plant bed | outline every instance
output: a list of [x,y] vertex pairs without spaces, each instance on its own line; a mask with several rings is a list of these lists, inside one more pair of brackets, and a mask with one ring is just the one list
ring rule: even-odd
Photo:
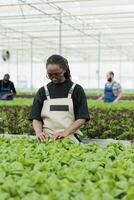
[[[120,140],[133,140],[134,138],[134,102],[132,101],[120,101],[119,103],[115,104],[105,104],[101,102],[95,101],[90,101],[92,100],[88,101],[88,102],[90,117],[91,118],[89,122],[82,127],[81,130],[83,132],[84,136],[86,136],[90,138],[99,138],[101,139],[112,138]],[[16,100],[13,102],[2,102],[0,105],[0,118],[3,120],[0,120],[0,131],[4,133],[17,134],[23,133],[26,134],[34,134],[34,131],[32,127],[32,124],[28,119],[31,108],[32,100],[28,99],[19,99],[18,101]]]
[[133,157],[134,153],[134,146],[125,146],[121,144],[111,144],[104,148],[99,147],[97,144],[76,144],[69,140],[65,139],[65,140],[53,142],[54,141],[38,142],[35,140],[31,140],[24,137],[21,140],[20,138],[12,139],[0,137],[0,164],[0,200],[7,200],[11,199],[16,200],[27,200],[31,199],[36,200],[77,200],[114,200],[112,199],[121,200],[133,200],[134,194],[134,161]]
[[[79,136],[81,137],[80,140],[81,138],[81,143],[88,144],[96,143],[97,144],[102,147],[105,147],[110,144],[119,143],[125,145],[130,145],[134,143],[133,141],[127,140],[116,140],[111,138],[107,139],[92,139],[87,137]],[[25,135],[25,138],[36,140],[36,136],[27,134],[0,134],[0,137],[9,138],[24,138]]]

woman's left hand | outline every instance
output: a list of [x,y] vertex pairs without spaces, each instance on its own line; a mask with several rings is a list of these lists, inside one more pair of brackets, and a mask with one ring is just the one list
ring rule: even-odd
[[56,132],[53,136],[54,141],[55,140],[62,139],[67,136],[68,136],[68,132],[67,134],[64,130],[63,132]]

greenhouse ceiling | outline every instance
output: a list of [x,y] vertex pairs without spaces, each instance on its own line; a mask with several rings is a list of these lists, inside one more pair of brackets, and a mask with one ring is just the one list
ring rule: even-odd
[[93,58],[97,60],[97,56],[100,52],[106,57],[113,55],[113,57],[118,55],[118,60],[122,55],[122,57],[133,60],[134,55],[133,51],[134,45],[134,0],[97,0],[99,1],[91,0],[86,0],[88,1],[80,0],[77,1],[71,0],[7,0],[0,0],[0,50],[5,49],[32,51],[39,59],[43,58],[44,54],[48,55],[52,53],[68,54],[84,58]]

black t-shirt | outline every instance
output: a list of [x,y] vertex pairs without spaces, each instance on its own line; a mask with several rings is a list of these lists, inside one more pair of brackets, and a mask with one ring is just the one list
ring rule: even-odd
[[[87,122],[90,119],[88,109],[86,97],[83,89],[80,85],[76,84],[76,85],[73,92],[72,97],[74,107],[74,111],[75,119],[86,119]],[[57,84],[56,84],[52,82],[48,83],[47,87],[48,87],[50,98],[67,98],[70,89],[73,84],[73,82],[69,80],[65,80],[63,83]],[[42,121],[41,115],[41,111],[43,106],[43,102],[47,99],[46,96],[44,87],[41,87],[38,91],[34,99],[33,104],[30,115],[29,119],[31,120],[35,119],[41,121]]]
[[0,80],[0,93],[4,88],[8,88],[10,85],[10,92],[14,92],[12,93],[16,94],[16,89],[15,91],[14,83],[10,81],[6,83],[2,80]]

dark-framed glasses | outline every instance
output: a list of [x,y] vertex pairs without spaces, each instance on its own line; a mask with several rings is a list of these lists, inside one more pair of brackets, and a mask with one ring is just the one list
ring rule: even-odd
[[47,71],[46,76],[48,79],[49,79],[53,77],[53,76],[57,77],[61,77],[63,75],[64,71],[63,69],[61,72],[53,73],[48,73]]

